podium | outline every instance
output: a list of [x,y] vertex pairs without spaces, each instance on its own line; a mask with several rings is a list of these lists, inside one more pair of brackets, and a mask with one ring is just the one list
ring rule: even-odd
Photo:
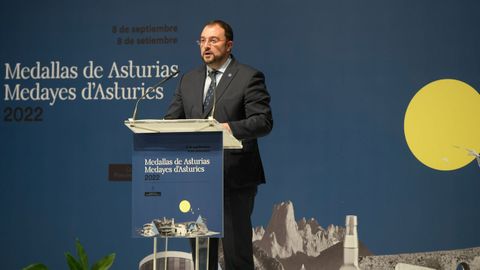
[[[156,254],[157,238],[165,238],[165,250],[168,245],[168,238],[195,238],[197,243],[195,252],[196,256],[195,269],[199,270],[199,239],[208,237],[206,243],[210,237],[223,237],[223,149],[242,149],[242,144],[227,131],[214,119],[148,120],[134,120],[130,119],[125,121],[125,125],[133,132],[132,176],[132,237],[151,237],[154,241],[154,255]],[[156,270],[156,261],[154,257],[153,266]],[[206,260],[208,267],[208,247]]]

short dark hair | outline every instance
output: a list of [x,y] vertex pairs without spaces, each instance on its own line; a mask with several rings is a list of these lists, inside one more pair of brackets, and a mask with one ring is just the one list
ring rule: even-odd
[[227,23],[225,21],[219,20],[213,20],[205,24],[205,26],[216,25],[220,26],[224,30],[227,41],[233,41],[233,30],[231,26]]

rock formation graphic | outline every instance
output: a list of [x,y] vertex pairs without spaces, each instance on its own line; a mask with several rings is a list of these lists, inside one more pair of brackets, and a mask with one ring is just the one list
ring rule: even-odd
[[[277,270],[281,269],[288,270],[311,269],[320,270],[324,269],[329,270],[338,270],[341,266],[343,262],[343,240],[345,236],[345,227],[334,225],[330,225],[325,229],[313,218],[308,219],[304,218],[296,221],[294,211],[293,202],[287,201],[274,206],[271,218],[267,227],[257,227],[253,229],[253,235],[252,239],[254,247],[254,253],[256,269],[261,270]],[[360,255],[372,255],[361,243],[360,246]]]
[[[304,218],[296,221],[292,202],[288,201],[274,205],[271,218],[266,228],[262,226],[254,228],[252,237],[255,267],[256,270],[339,270],[343,263],[344,249],[343,243],[346,231],[344,227],[331,224],[325,229],[313,218],[308,219]],[[373,256],[366,246],[359,240],[358,244],[359,266],[361,270],[394,270],[397,264],[407,264],[426,267],[439,270],[480,270],[480,248],[475,248],[455,250],[391,255]],[[223,253],[220,248],[219,260],[223,270]],[[363,235],[359,235],[360,240]]]

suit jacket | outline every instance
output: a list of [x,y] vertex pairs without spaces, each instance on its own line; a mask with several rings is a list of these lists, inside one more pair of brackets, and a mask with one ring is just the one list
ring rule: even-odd
[[[266,135],[271,131],[273,124],[270,102],[270,96],[266,89],[264,74],[248,66],[241,64],[233,59],[217,84],[214,117],[219,123],[228,123],[234,136],[242,141],[243,149],[237,150],[225,150],[224,157],[224,175],[225,189],[251,187],[265,182],[265,176],[256,138]],[[206,75],[206,66],[202,66],[185,74],[181,79],[167,113],[164,119],[203,119],[208,117],[212,109],[212,104],[203,112],[203,94]]]

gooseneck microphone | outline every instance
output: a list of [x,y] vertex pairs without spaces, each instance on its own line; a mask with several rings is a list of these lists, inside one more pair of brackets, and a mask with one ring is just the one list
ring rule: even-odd
[[136,118],[137,110],[139,103],[144,97],[161,85],[173,77],[177,75],[180,71],[178,70],[169,75],[146,91],[145,92],[137,101],[135,105],[135,106],[132,117],[130,122],[133,125]]

